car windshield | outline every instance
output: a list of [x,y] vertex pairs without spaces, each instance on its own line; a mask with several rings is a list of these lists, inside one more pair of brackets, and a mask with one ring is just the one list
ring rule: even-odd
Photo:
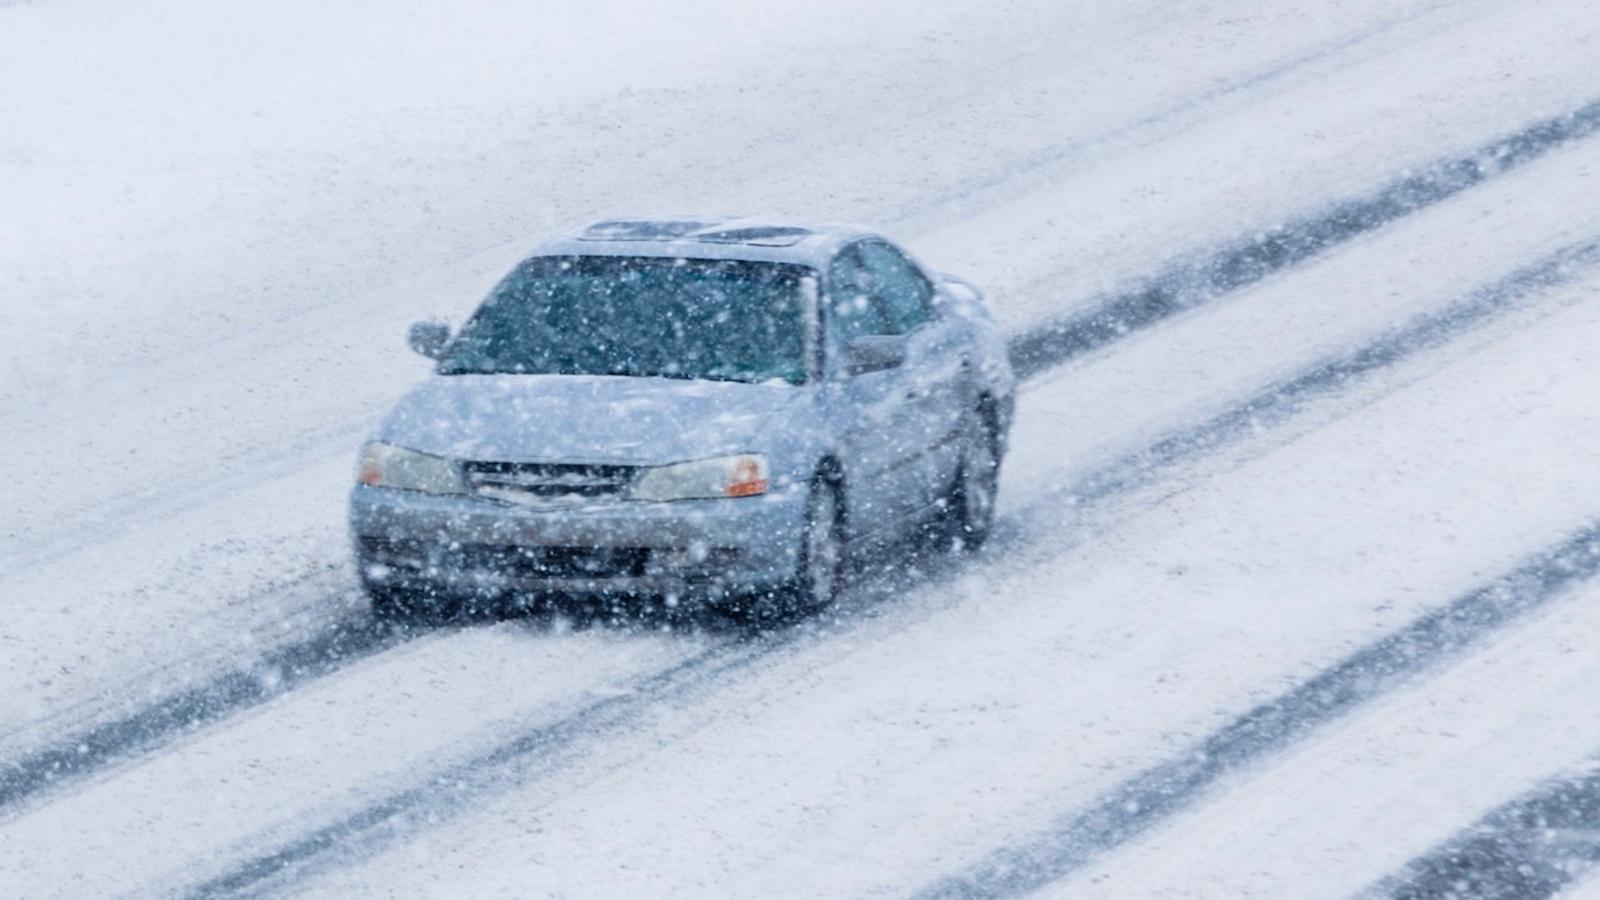
[[756,382],[780,380],[799,385],[805,381],[805,305],[801,282],[811,271],[800,266],[763,262],[632,257],[580,256],[576,257],[536,257],[525,262],[497,286],[464,327],[439,366],[442,374],[558,374],[642,376]]

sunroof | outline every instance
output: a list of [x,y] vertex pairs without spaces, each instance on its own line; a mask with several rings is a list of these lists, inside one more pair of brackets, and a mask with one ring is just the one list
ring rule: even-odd
[[700,221],[642,220],[613,220],[594,224],[585,230],[580,237],[585,240],[640,241],[681,239],[716,223]]
[[793,245],[811,235],[813,231],[799,226],[758,225],[719,227],[719,223],[699,220],[611,220],[597,223],[584,230],[579,236],[581,240],[600,241],[667,241],[686,240],[699,242],[781,247]]
[[717,243],[747,244],[765,246],[790,246],[813,234],[809,229],[792,226],[755,226],[692,234],[692,240]]

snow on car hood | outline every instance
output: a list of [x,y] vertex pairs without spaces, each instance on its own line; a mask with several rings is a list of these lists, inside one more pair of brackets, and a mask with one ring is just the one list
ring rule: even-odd
[[519,462],[560,461],[661,463],[761,448],[755,442],[780,414],[805,394],[802,388],[780,383],[756,384],[633,377],[544,375],[454,375],[433,377],[399,401],[382,422],[376,438],[406,448],[461,459]]

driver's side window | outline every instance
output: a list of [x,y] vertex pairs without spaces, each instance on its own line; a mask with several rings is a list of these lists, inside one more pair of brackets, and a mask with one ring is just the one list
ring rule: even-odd
[[885,242],[870,240],[856,245],[864,266],[869,271],[874,294],[880,298],[891,321],[900,333],[910,333],[933,317],[933,289],[927,280],[903,254]]
[[857,338],[872,335],[890,335],[899,333],[875,290],[871,273],[859,256],[857,245],[847,248],[836,256],[829,270],[829,303],[828,310],[831,329],[841,344],[846,344]]

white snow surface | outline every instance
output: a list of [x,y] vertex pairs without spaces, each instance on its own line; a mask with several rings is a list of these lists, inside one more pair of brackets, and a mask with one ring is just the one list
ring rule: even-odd
[[[192,0],[34,0],[0,7],[0,299],[0,466],[0,764],[365,613],[343,543],[343,497],[361,433],[427,366],[401,347],[404,324],[437,312],[459,319],[512,262],[551,231],[618,213],[758,212],[881,223],[933,264],[984,284],[1000,320],[1017,331],[1074,310],[1170,261],[1303,214],[1597,97],[1600,21],[1588,0],[1269,2],[693,2],[216,4]],[[1083,475],[1560,250],[1600,238],[1600,141],[1577,143],[1257,284],[1044,373],[1024,391],[995,546],[948,570],[862,591],[780,651],[640,713],[452,809],[427,806],[392,845],[335,847],[323,864],[268,886],[326,895],[559,896],[905,894],[1012,845],[1270,697],[1514,565],[1599,512],[1600,276],[1584,269],[1497,319],[1217,453],[1199,454],[1135,489],[1086,505],[1072,490]],[[183,891],[610,698],[628,697],[653,674],[723,647],[728,636],[509,623],[440,632],[397,646],[0,814],[0,894],[47,897]],[[1583,689],[1598,676],[1591,585],[1238,776],[1163,825],[1051,888],[1073,896],[1332,896],[1367,886],[1523,790],[1600,752],[1600,724]]]

